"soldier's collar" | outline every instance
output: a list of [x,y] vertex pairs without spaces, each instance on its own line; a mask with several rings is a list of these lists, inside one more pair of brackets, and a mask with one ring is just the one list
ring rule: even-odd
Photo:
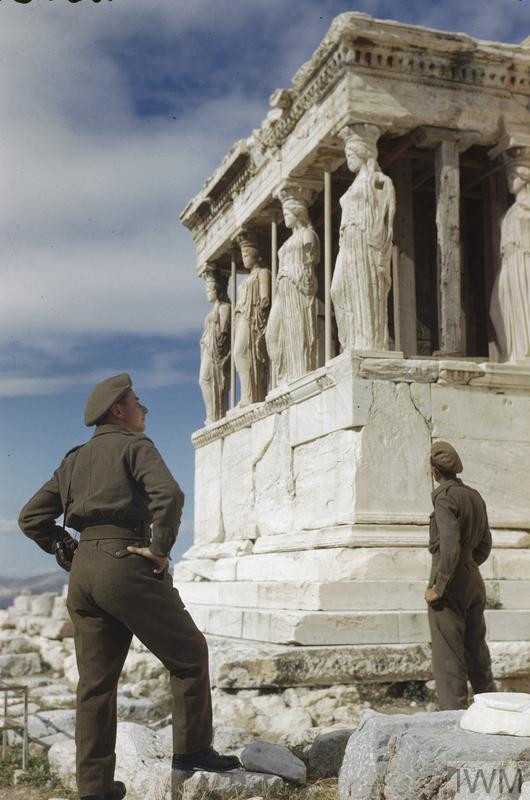
[[121,433],[127,435],[135,435],[133,432],[125,430],[125,429],[118,425],[108,424],[104,424],[97,426],[93,434],[92,438],[101,435],[111,433]]
[[457,485],[462,485],[463,482],[458,478],[454,478],[446,481],[438,486],[432,493],[432,499],[434,500],[442,491],[447,489],[452,486]]

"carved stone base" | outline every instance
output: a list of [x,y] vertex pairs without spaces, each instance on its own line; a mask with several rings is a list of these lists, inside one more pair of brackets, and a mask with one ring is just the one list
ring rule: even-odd
[[464,464],[463,480],[480,491],[487,503],[495,550],[482,569],[489,596],[488,624],[490,641],[530,640],[530,518],[528,506],[527,475],[530,450],[530,374],[517,367],[471,361],[359,357],[345,352],[308,376],[270,393],[265,402],[232,412],[229,417],[196,433],[196,494],[195,543],[175,569],[175,582],[200,626],[208,633],[271,643],[314,645],[423,644],[429,637],[423,594],[430,568],[426,534],[431,505],[430,447],[433,440],[446,439],[456,447]]

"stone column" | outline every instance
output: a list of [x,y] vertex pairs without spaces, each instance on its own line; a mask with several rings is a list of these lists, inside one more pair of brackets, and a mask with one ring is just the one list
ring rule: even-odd
[[231,337],[230,360],[230,407],[233,408],[236,406],[236,368],[234,356],[235,321],[235,312],[237,301],[237,270],[236,253],[234,249],[231,252],[231,285],[232,289],[231,318]]
[[276,212],[274,212],[271,221],[271,292],[273,297],[275,292],[277,275],[278,256],[277,219]]
[[[276,212],[273,210],[271,221],[271,302],[274,297],[276,288],[278,261],[278,249],[277,226],[277,219]],[[269,387],[272,391],[276,386],[277,380],[276,370],[272,360],[269,363]]]
[[324,172],[324,276],[325,284],[324,289],[325,321],[325,362],[329,361],[332,357],[332,318],[331,295],[332,265],[332,208],[331,185],[331,172],[328,167]]
[[416,312],[416,293],[414,247],[414,235],[411,166],[410,159],[403,158],[394,163],[391,173],[396,195],[396,211],[394,219],[394,242],[397,247],[396,270],[397,274],[393,278],[395,349],[404,351],[405,356],[415,355],[417,351]]
[[458,141],[446,139],[436,146],[435,159],[437,251],[438,285],[438,301],[439,355],[461,355],[464,351],[464,324],[461,291],[462,278],[460,228],[460,182]]

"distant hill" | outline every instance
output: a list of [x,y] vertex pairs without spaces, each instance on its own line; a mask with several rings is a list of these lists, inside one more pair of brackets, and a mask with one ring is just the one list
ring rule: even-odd
[[33,594],[38,594],[49,591],[54,592],[61,592],[63,587],[68,581],[68,573],[58,571],[42,575],[19,578],[0,577],[0,608],[4,609],[11,605],[15,597],[23,592],[30,592]]

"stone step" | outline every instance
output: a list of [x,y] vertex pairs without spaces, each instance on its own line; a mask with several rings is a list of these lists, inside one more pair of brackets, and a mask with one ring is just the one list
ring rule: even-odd
[[[335,684],[397,682],[432,679],[430,643],[358,645],[330,645],[315,646],[281,645],[214,636],[208,636],[210,659],[210,671],[213,685],[227,689],[303,686],[329,686]],[[493,674],[496,679],[523,679],[530,673],[530,641],[490,642]]]
[[[291,581],[295,575],[299,581],[316,582],[325,582],[357,580],[426,580],[430,571],[431,557],[426,548],[391,548],[360,548],[325,548],[308,551],[284,552],[280,554],[257,554],[215,559],[184,559],[175,566],[174,575],[176,585],[201,578],[212,581]],[[480,570],[485,579],[530,580],[530,549],[496,548]]]
[[[213,606],[232,606],[246,608],[252,607],[262,609],[275,608],[280,609],[336,611],[425,610],[424,594],[427,581],[393,581],[361,580],[324,583],[318,582],[309,583],[294,581],[285,582],[217,581],[205,581],[185,582],[179,585],[180,594],[185,603]],[[488,600],[500,608],[507,609],[530,609],[530,580],[501,580],[491,579],[485,581]]]
[[[265,610],[254,608],[238,608],[230,606],[212,606],[189,604],[188,609],[200,629],[205,633],[272,643],[308,645],[377,644],[415,643],[428,642],[430,638],[426,611],[409,611],[335,612],[325,611]],[[489,640],[494,641],[530,640],[530,610],[486,610],[486,618]]]

